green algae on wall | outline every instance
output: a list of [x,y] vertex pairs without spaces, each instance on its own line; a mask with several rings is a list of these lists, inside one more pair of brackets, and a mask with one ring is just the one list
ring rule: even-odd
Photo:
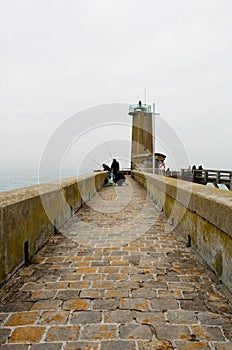
[[103,185],[107,174],[103,172],[98,173],[83,175],[77,178],[65,179],[60,182],[53,182],[36,186],[0,193],[0,237],[1,241],[0,250],[0,284],[4,283],[25,261],[26,256],[32,257],[46,242],[71,216],[77,210],[81,207],[83,200],[87,202]]
[[185,240],[187,245],[191,244],[199,253],[208,265],[229,290],[232,291],[232,196],[232,192],[225,191],[211,188],[201,185],[185,182],[181,180],[173,179],[158,175],[133,171],[132,176],[144,186],[145,181],[147,185],[148,192],[160,209],[164,211],[167,216],[173,223]]

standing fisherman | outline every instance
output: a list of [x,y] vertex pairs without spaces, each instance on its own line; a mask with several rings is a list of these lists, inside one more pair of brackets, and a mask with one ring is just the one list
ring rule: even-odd
[[116,159],[113,159],[113,161],[111,165],[111,172],[112,172],[115,178],[116,173],[119,171],[119,166],[120,168],[119,163]]

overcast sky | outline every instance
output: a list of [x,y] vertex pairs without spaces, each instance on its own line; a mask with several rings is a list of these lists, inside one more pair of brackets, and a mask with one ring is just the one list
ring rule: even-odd
[[[46,145],[56,130],[60,126],[72,116],[90,107],[112,103],[130,104],[137,103],[138,98],[143,99],[146,85],[146,102],[150,104],[156,103],[156,111],[178,135],[188,156],[189,164],[201,165],[206,168],[232,169],[232,136],[232,39],[232,0],[226,0],[39,0],[0,0],[0,152],[1,168],[37,168]],[[155,151],[165,151],[164,139],[161,144],[157,143]],[[110,154],[110,133],[114,134],[114,129],[108,130],[107,147]],[[99,154],[98,163],[107,160],[105,154]],[[74,166],[67,161],[66,167]],[[114,117],[110,115],[110,120],[114,123]],[[129,120],[126,113],[125,124]],[[130,135],[128,131],[128,143]]]

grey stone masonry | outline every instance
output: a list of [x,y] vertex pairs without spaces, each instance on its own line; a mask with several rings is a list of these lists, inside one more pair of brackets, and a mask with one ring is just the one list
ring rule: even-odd
[[31,260],[30,264],[22,268],[0,289],[0,350],[78,350],[210,350],[232,350],[232,319],[231,296],[202,261],[195,251],[184,242],[175,229],[156,205],[151,200],[144,189],[128,176],[125,185],[119,186],[105,187],[77,212],[70,219]]

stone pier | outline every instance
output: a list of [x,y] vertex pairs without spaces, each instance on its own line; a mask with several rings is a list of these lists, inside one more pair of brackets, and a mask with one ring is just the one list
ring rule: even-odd
[[76,213],[49,241],[33,258],[28,265],[19,270],[0,290],[0,349],[12,350],[152,350],[232,350],[232,321],[231,294],[227,291],[193,248],[187,246],[160,210],[149,197],[145,189],[129,177],[123,186],[104,187],[80,209]]

